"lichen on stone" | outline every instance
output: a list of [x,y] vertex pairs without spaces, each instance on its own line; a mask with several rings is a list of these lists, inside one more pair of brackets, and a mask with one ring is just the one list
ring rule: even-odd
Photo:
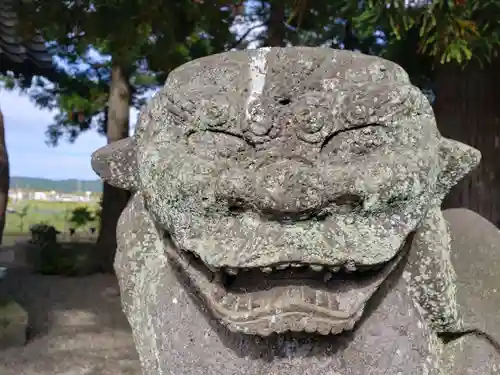
[[[405,258],[408,289],[425,321],[436,331],[455,331],[461,326],[456,306],[454,272],[450,259],[449,233],[439,208],[445,193],[479,162],[478,150],[440,136],[431,106],[424,94],[411,83],[404,69],[384,59],[352,52],[318,48],[295,47],[229,52],[190,61],[171,72],[164,87],[141,110],[135,136],[95,152],[92,166],[107,182],[136,192],[119,226],[120,246],[140,255],[141,262],[149,262],[153,271],[164,265],[175,269],[187,289],[230,331],[247,335],[266,336],[293,330],[328,335],[354,329],[369,301],[401,261]],[[152,271],[132,280],[120,280],[123,289],[132,283],[136,294],[159,285],[147,285],[155,276]],[[134,319],[153,319],[130,302]],[[165,253],[160,259],[146,254],[150,248]],[[143,339],[153,346],[159,338],[152,335]],[[438,374],[437,366],[432,360],[428,371]],[[434,343],[427,350],[436,354],[439,345]],[[132,262],[127,267],[146,267]],[[297,282],[283,285],[288,278]],[[173,304],[182,303],[176,295]]]

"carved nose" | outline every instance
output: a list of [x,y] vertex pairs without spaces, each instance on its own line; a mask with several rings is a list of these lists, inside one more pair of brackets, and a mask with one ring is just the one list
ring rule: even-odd
[[288,218],[305,219],[316,213],[322,208],[324,201],[324,185],[321,176],[317,170],[312,166],[302,162],[293,160],[282,160],[262,167],[257,170],[256,182],[257,182],[256,190],[257,206],[263,214],[278,218]]

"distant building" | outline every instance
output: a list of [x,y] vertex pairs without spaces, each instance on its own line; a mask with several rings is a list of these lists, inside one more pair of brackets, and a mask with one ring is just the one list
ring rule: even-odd
[[27,192],[17,189],[10,189],[8,194],[10,199],[15,202],[27,199]]
[[47,200],[48,196],[47,193],[43,192],[33,192],[33,196],[32,199],[37,200]]
[[98,196],[93,195],[91,191],[87,191],[82,194],[60,193],[54,190],[50,191],[32,191],[20,189],[13,189],[9,191],[9,197],[13,203],[14,202],[29,200],[46,201],[75,202],[92,202],[97,200]]

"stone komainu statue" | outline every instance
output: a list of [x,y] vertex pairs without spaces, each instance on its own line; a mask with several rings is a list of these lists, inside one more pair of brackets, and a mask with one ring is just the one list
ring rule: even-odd
[[498,374],[500,370],[498,347],[500,320],[495,318],[500,299],[492,287],[500,275],[487,244],[499,242],[500,234],[481,218],[466,210],[450,211],[450,222],[482,222],[478,229],[469,224],[456,232],[445,219],[439,205],[447,192],[480,161],[478,150],[440,136],[430,104],[400,66],[379,58],[346,51],[303,47],[262,49],[213,55],[184,64],[170,74],[164,88],[142,109],[134,136],[95,151],[91,165],[106,182],[135,192],[118,223],[119,247],[115,262],[125,312],[132,327],[144,374],[264,374],[395,375]]

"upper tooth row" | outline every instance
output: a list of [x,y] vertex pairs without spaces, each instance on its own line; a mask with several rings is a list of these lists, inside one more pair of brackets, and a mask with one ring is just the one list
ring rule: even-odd
[[[276,270],[281,270],[289,268],[293,268],[304,267],[304,265],[299,263],[283,263],[273,267],[263,267],[259,269],[265,273],[270,273]],[[341,268],[340,266],[334,266],[312,265],[308,265],[309,268],[314,271],[319,272],[324,270],[334,272],[339,272]],[[230,267],[226,267],[225,270],[228,274],[232,275],[236,275],[239,271],[247,269],[241,269]],[[349,271],[353,271],[352,266],[347,269]]]

